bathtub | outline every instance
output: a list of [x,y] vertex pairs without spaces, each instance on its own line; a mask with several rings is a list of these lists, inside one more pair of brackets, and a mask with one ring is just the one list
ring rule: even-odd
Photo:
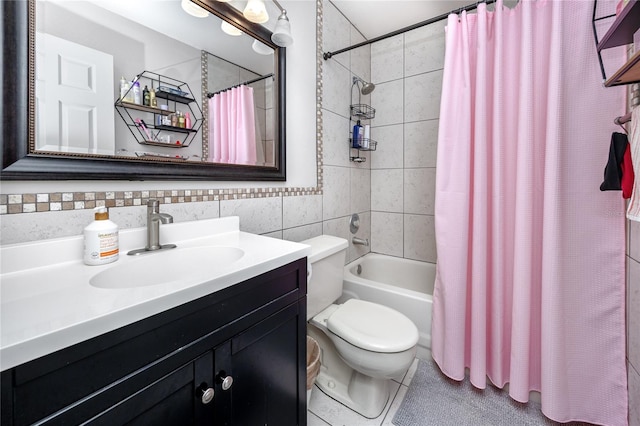
[[403,313],[415,323],[419,332],[419,338],[417,354],[418,358],[427,359],[431,358],[431,327],[432,297],[435,278],[435,264],[406,259],[373,253],[370,253],[346,265],[344,269],[344,283],[343,294],[339,302],[340,303],[352,298],[360,299],[384,305]]

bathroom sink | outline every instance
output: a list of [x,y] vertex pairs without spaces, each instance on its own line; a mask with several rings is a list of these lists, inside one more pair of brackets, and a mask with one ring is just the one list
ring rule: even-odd
[[216,269],[232,264],[243,257],[245,253],[242,249],[236,247],[216,246],[207,246],[203,247],[178,248],[150,253],[135,257],[121,256],[120,261],[113,266],[97,274],[90,279],[90,284],[95,287],[110,289],[134,288],[181,282],[196,276],[202,276],[209,273],[213,277],[216,273]]

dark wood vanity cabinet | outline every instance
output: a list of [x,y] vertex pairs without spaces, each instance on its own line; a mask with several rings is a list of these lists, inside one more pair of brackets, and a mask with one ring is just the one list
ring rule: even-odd
[[246,281],[108,333],[2,372],[2,425],[26,425],[31,424],[62,425],[88,424],[93,425],[306,425],[306,259],[301,259]]

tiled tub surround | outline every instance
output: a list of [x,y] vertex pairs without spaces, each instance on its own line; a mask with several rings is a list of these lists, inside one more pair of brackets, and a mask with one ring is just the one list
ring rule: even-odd
[[372,44],[371,49],[371,79],[376,85],[376,89],[371,95],[371,103],[376,109],[376,117],[372,121],[372,132],[378,142],[378,150],[371,155],[371,199],[372,251],[412,259],[430,262],[436,262],[434,218],[436,159],[439,109],[444,57],[444,22],[424,27]]

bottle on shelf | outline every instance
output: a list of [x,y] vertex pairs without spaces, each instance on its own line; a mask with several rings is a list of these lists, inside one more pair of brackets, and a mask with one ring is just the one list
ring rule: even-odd
[[177,113],[173,113],[172,115],[171,113],[170,120],[171,126],[176,127],[178,127],[178,117]]
[[192,128],[192,124],[191,117],[189,112],[186,112],[185,115],[185,128],[190,129]]
[[363,128],[362,128],[360,120],[358,120],[356,124],[353,128],[352,141],[352,148],[359,148],[361,147],[361,143],[363,132]]
[[367,124],[364,127],[364,131],[361,146],[366,149],[370,148],[370,142],[369,144],[370,138],[370,126],[371,125]]
[[130,86],[129,87],[129,82],[123,77],[121,77],[120,82],[120,100],[122,101],[126,101],[126,98],[128,94]]
[[178,127],[183,128],[187,127],[186,126],[184,113],[180,112],[178,114]]
[[150,93],[147,85],[145,85],[145,86],[142,93],[143,93],[143,98],[142,96],[144,106],[150,106]]
[[142,104],[140,88],[140,85],[138,81],[134,81],[133,84],[132,90],[133,94],[133,103],[140,105]]
[[152,86],[149,93],[150,101],[150,106],[154,108],[157,108],[157,102],[156,93],[152,82]]

